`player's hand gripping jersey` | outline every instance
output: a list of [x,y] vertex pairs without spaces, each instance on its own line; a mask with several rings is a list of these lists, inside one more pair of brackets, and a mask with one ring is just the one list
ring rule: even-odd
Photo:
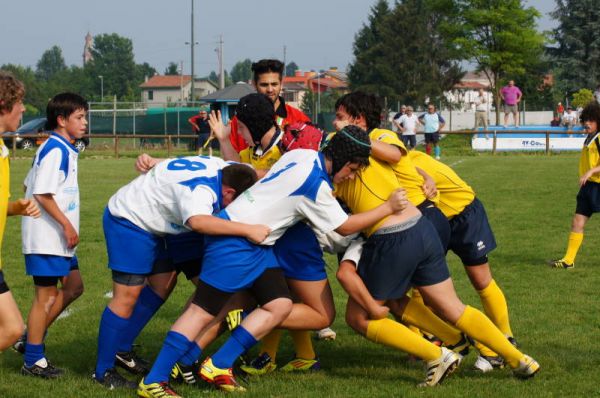
[[243,193],[223,211],[223,215],[231,220],[251,224],[259,223],[268,225],[271,229],[271,233],[262,244],[271,246],[284,233],[286,229],[303,219],[309,220],[314,227],[322,233],[326,233],[337,228],[345,222],[348,217],[332,195],[332,186],[325,168],[325,161],[323,155],[312,150],[296,149],[285,154],[273,166],[265,177]]
[[158,164],[148,173],[140,176],[120,189],[117,193],[110,198],[108,206],[110,213],[114,216],[126,219],[144,230],[156,235],[173,234],[190,231],[185,222],[193,215],[209,215],[220,210],[221,206],[221,171],[228,163],[219,158],[203,156],[188,157],[166,160]]

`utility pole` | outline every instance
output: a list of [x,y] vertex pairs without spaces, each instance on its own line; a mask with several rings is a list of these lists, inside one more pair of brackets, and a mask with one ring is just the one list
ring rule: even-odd
[[184,96],[183,83],[183,60],[181,60],[180,63],[180,67],[179,71],[180,77],[180,105],[178,106],[182,106],[181,103],[183,103]]
[[225,87],[224,64],[223,66],[223,38],[222,34],[220,35],[219,36],[219,43],[218,41],[219,46],[217,50],[218,55],[219,69],[219,88],[222,89]]
[[287,68],[285,67],[287,66],[286,62],[287,48],[285,44],[283,47],[283,62],[284,66],[283,75],[285,77],[287,76],[286,71]]
[[191,87],[190,98],[192,102],[194,101],[195,81],[194,58],[194,48],[195,44],[194,33],[194,0],[191,0],[191,39],[190,43],[191,51]]

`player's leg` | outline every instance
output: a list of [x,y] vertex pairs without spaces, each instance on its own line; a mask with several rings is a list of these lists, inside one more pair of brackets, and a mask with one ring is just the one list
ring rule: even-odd
[[69,305],[83,294],[84,286],[78,266],[74,266],[69,272],[69,274],[61,279],[61,288],[60,288],[54,304],[49,311],[47,322],[47,329],[54,321]]
[[499,353],[511,367],[518,377],[532,377],[539,369],[539,365],[532,359],[525,355],[512,345],[503,333],[480,311],[472,307],[464,305],[457,296],[451,278],[434,285],[418,287],[426,303],[443,319],[453,324],[470,337],[481,342],[495,352]]
[[13,344],[21,337],[25,328],[22,316],[5,280],[2,270],[0,270],[0,352],[11,346]]
[[226,391],[244,391],[243,387],[239,386],[232,373],[232,367],[236,359],[248,350],[282,322],[289,314],[292,309],[292,300],[282,270],[278,268],[270,268],[262,273],[250,288],[250,292],[256,300],[259,306],[246,317],[239,326],[233,330],[231,336],[212,357],[208,358],[203,362],[200,375],[207,381],[214,384],[219,388]]
[[[572,219],[571,232],[569,233],[566,251],[563,257],[558,260],[551,261],[550,265],[556,268],[573,268],[575,263],[575,259],[583,241],[584,235],[584,228],[591,215],[585,215],[576,213]],[[578,207],[579,205],[579,194],[578,196]]]
[[62,370],[54,367],[48,362],[45,356],[44,339],[46,332],[47,319],[50,308],[54,305],[58,292],[57,286],[59,277],[40,277],[34,276],[35,294],[31,309],[29,313],[27,327],[28,331],[27,336],[27,341],[25,347],[24,364],[20,372],[25,375],[34,376],[45,378],[56,378],[63,374]]

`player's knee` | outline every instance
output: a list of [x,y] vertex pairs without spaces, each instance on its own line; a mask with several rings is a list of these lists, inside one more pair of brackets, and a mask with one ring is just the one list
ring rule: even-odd
[[261,307],[268,312],[271,318],[271,322],[274,324],[278,324],[282,322],[287,318],[291,311],[293,306],[292,300],[288,298],[278,298],[274,300]]
[[6,340],[8,340],[10,344],[8,344],[9,346],[13,344],[22,336],[25,331],[25,326],[22,320],[17,322],[12,322],[6,326],[6,328],[2,331],[5,335]]
[[78,298],[83,294],[84,290],[84,286],[82,281],[77,284],[77,285],[73,286],[69,286],[67,289],[63,289],[63,293],[69,301],[72,301]]

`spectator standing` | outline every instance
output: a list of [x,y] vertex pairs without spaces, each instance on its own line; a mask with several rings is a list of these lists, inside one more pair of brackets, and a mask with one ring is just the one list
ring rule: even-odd
[[399,131],[401,134],[401,138],[407,149],[411,150],[416,147],[416,130],[419,123],[418,118],[413,112],[413,106],[406,106],[406,114],[402,115],[398,120]]
[[563,102],[558,102],[556,112],[557,115],[559,115],[559,118],[565,111],[565,109],[562,103]]
[[479,126],[483,126],[484,130],[487,130],[488,126],[487,115],[487,102],[484,91],[481,87],[478,94],[478,95],[473,102],[475,106],[475,119],[474,130],[477,130]]
[[407,107],[406,105],[402,105],[399,112],[395,114],[392,120],[393,129],[397,132],[400,137],[401,134],[401,125],[400,118],[407,113]]
[[500,96],[504,102],[504,127],[507,127],[508,123],[509,115],[512,112],[514,121],[515,127],[519,127],[519,122],[518,105],[522,97],[522,93],[520,89],[516,86],[514,80],[510,80],[507,86],[503,87],[500,92]]
[[431,155],[433,144],[435,158],[439,160],[441,155],[441,150],[439,146],[440,134],[441,129],[445,126],[445,121],[441,115],[437,112],[434,104],[429,103],[427,113],[422,114],[418,119],[420,123],[424,126],[426,149],[427,154]]
[[[193,130],[198,136],[198,137],[195,143],[195,150],[200,154],[202,154],[204,144],[209,139],[211,131],[208,121],[208,110],[204,107],[200,109],[198,114],[189,118],[188,121],[191,125]],[[212,156],[212,144],[209,148],[209,155]]]

